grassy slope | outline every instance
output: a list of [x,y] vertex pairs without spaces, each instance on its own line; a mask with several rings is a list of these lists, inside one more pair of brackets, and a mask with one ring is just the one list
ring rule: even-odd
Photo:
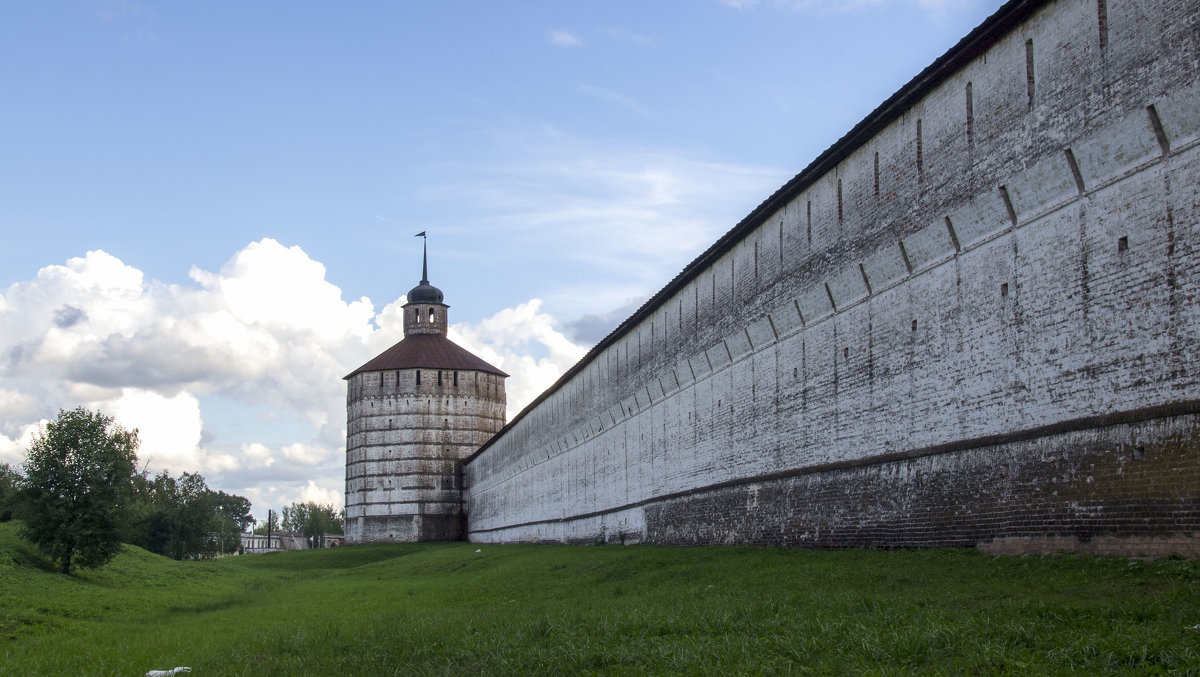
[[1074,558],[991,558],[972,551],[834,552],[729,548],[482,546],[451,544],[376,546],[229,558],[213,562],[173,562],[130,547],[107,568],[70,577],[39,568],[39,559],[8,523],[0,526],[0,674],[140,674],[147,669],[189,664],[197,675],[712,673],[804,674],[873,673],[1021,674],[1048,673],[1200,674],[1200,614],[1200,562]]

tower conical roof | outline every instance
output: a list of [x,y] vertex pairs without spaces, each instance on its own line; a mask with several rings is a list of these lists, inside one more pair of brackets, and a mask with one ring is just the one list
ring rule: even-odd
[[481,371],[505,377],[509,375],[459,346],[441,334],[418,334],[408,336],[343,378],[347,379],[361,372],[381,371],[418,368],[469,371]]

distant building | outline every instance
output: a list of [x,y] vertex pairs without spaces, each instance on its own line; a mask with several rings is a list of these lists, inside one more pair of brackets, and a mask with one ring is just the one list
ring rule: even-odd
[[408,292],[404,312],[404,339],[347,375],[347,442],[344,532],[348,543],[455,540],[465,536],[460,463],[504,426],[506,401],[504,380],[508,375],[447,339],[448,308],[441,290],[429,284],[426,254],[420,283]]
[[242,552],[246,554],[269,552],[282,549],[280,546],[278,533],[274,533],[269,536],[263,534],[243,533],[241,536],[241,542]]
[[319,543],[310,545],[307,536],[297,532],[275,532],[270,535],[247,533],[241,534],[241,549],[244,554],[263,553],[284,550],[303,550],[303,549],[341,546],[345,541],[345,537],[341,534],[323,534]]

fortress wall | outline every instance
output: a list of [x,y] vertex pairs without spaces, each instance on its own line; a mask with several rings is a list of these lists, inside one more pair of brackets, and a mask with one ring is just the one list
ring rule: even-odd
[[871,131],[841,141],[714,246],[468,461],[464,469],[471,540],[638,541],[904,546],[988,543],[1060,548],[1065,543],[1200,551],[1192,535],[1200,525],[1200,463],[1195,414],[1200,410],[1200,310],[1200,148],[1200,17],[1192,2],[1011,2],[974,35],[998,25],[1009,29],[958,45],[955,69],[940,60],[855,129]]

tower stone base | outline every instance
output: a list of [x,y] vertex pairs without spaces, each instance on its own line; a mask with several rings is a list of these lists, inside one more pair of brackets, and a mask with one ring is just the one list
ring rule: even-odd
[[465,540],[464,516],[460,514],[451,515],[397,515],[362,517],[346,521],[346,535],[349,542],[357,543],[442,541]]

